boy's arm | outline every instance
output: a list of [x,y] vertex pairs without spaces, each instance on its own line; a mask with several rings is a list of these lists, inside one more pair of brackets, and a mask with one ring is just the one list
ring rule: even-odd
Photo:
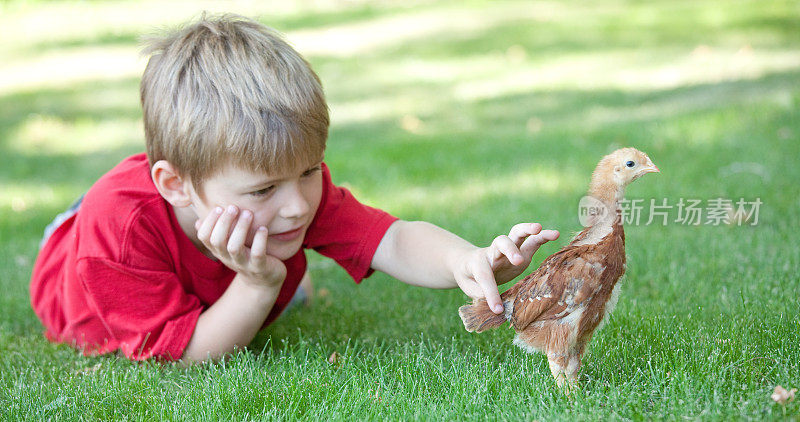
[[266,286],[247,280],[242,274],[237,274],[223,295],[210,307],[200,315],[191,338],[181,358],[186,363],[202,361],[209,359],[216,360],[238,347],[245,347],[250,343],[260,329],[269,313],[274,305],[280,291],[281,284],[274,286]]
[[538,223],[525,223],[514,226],[508,236],[497,236],[489,247],[479,248],[452,233],[427,222],[411,222],[399,220],[390,226],[380,243],[372,260],[372,268],[386,273],[408,284],[433,288],[450,288],[459,287],[469,296],[475,298],[485,297],[492,310],[497,314],[503,311],[497,284],[509,281],[524,271],[530,263],[533,255],[541,245],[558,237],[558,232],[553,230],[542,230]]
[[226,213],[218,207],[195,225],[198,230],[197,237],[215,257],[237,273],[224,294],[211,306],[200,315],[191,338],[182,356],[183,363],[188,363],[210,359],[215,360],[239,347],[243,347],[250,343],[262,325],[274,305],[286,276],[287,269],[281,261],[267,254],[267,228],[261,227],[257,230],[250,249],[244,245],[253,217],[252,212],[231,206]]

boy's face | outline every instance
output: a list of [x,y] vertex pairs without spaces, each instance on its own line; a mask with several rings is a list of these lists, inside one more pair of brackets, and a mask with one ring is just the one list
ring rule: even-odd
[[193,207],[199,219],[204,219],[217,205],[224,210],[230,205],[236,205],[240,211],[248,210],[253,213],[253,219],[245,245],[250,248],[256,231],[261,225],[268,229],[267,253],[283,261],[297,253],[301,246],[307,230],[319,206],[322,192],[322,181],[321,160],[307,168],[302,168],[286,174],[268,175],[251,172],[229,164],[216,174],[203,182],[203,199],[195,192],[191,193]]

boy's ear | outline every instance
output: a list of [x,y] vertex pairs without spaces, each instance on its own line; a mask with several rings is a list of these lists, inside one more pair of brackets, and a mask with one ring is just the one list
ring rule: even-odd
[[186,207],[192,204],[188,180],[184,180],[172,164],[165,160],[159,160],[151,167],[151,177],[158,191],[165,200],[176,207]]

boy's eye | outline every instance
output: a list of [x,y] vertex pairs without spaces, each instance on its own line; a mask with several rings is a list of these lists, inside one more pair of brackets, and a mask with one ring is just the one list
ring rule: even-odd
[[250,194],[254,196],[264,196],[272,192],[274,188],[274,185],[255,191],[251,192]]
[[318,171],[322,170],[321,169],[321,166],[317,166],[315,167],[314,167],[305,171],[302,175],[303,177],[307,177],[312,175]]

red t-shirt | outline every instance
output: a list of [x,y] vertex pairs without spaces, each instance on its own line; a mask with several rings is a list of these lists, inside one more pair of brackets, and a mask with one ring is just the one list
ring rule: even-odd
[[[141,360],[151,358],[180,359],[201,313],[220,298],[236,273],[198,250],[180,227],[171,206],[158,193],[152,181],[146,155],[140,154],[127,158],[98,180],[86,194],[77,214],[63,223],[48,240],[40,252],[34,267],[30,289],[32,306],[46,328],[46,336],[52,341],[72,344],[87,354],[101,354],[119,350],[131,359]],[[323,190],[319,208],[306,234],[301,250],[285,262],[287,275],[276,302],[264,325],[273,321],[289,302],[306,270],[306,259],[303,248],[311,248],[341,265],[357,283],[372,273],[370,265],[376,249],[386,231],[396,218],[382,211],[359,203],[348,190],[333,185],[328,167],[323,164]]]

